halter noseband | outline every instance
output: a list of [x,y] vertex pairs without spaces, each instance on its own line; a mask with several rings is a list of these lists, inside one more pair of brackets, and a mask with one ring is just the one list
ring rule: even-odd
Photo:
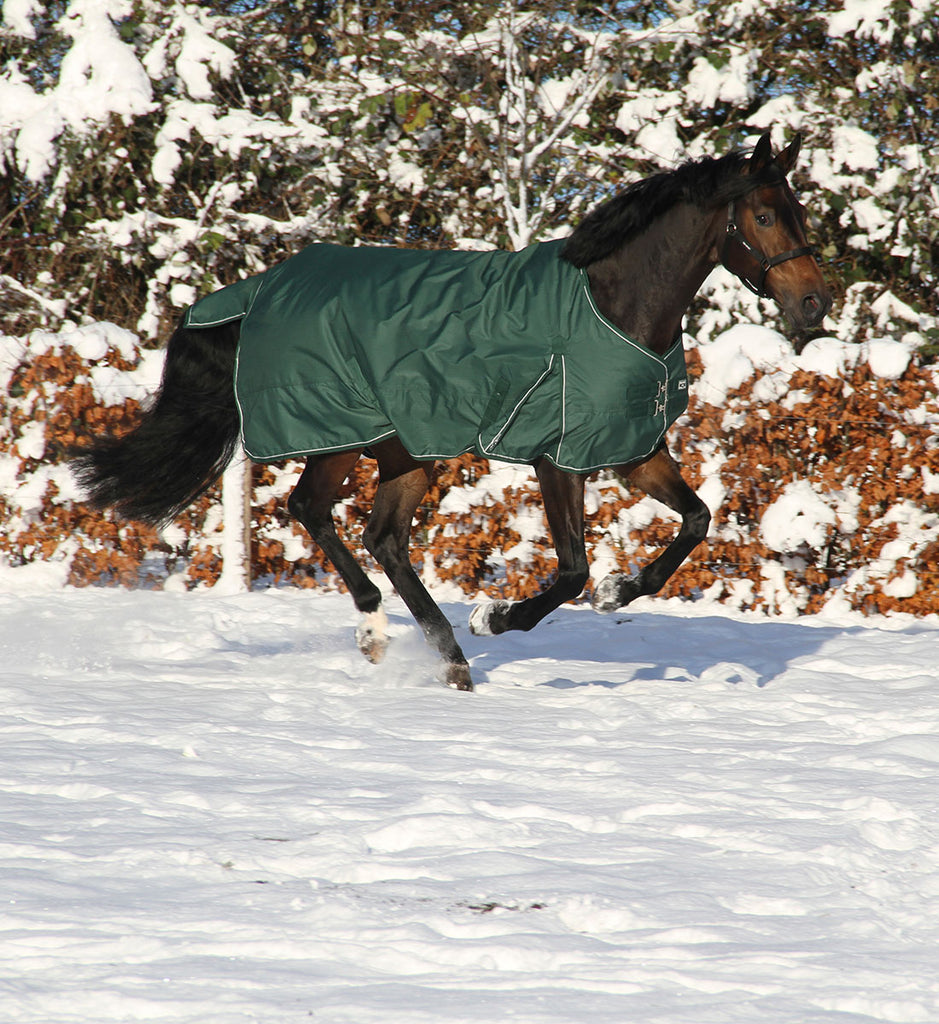
[[817,250],[815,246],[809,245],[786,251],[772,257],[767,257],[749,242],[736,224],[735,210],[736,200],[732,200],[728,206],[728,218],[725,236],[719,260],[727,269],[727,248],[731,240],[736,240],[741,246],[758,264],[760,273],[755,285],[745,273],[733,271],[747,288],[757,295],[766,298],[771,296],[765,289],[765,280],[770,269],[784,262],[807,255],[816,256]]

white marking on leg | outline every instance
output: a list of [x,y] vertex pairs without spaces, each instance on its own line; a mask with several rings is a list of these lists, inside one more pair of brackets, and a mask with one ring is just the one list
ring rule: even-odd
[[387,632],[388,620],[383,607],[379,606],[376,611],[364,614],[356,630],[355,636],[357,645],[365,657],[373,663],[377,664],[383,660],[388,644]]

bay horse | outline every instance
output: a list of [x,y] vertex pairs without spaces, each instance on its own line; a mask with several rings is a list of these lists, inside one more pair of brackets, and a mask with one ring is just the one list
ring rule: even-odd
[[751,152],[701,158],[635,183],[594,209],[563,242],[536,243],[519,254],[312,246],[267,272],[212,294],[190,308],[169,341],[160,390],[133,430],[121,438],[99,438],[77,455],[75,468],[92,505],[152,523],[167,523],[210,486],[229,462],[240,439],[250,457],[262,462],[304,454],[306,465],[288,500],[288,508],[332,562],[363,617],[355,636],[362,654],[377,663],[387,644],[381,594],[336,533],[332,511],[339,490],[363,454],[378,461],[379,483],[363,539],[442,660],[443,680],[457,690],[473,690],[469,666],[449,623],[410,565],[411,521],[432,479],[435,460],[466,452],[530,463],[537,477],[557,558],[556,576],[540,594],[517,602],[499,600],[474,607],[469,624],[475,635],[530,629],[561,604],[580,595],[589,578],[584,535],[584,488],[588,474],[605,466],[682,516],[673,542],[633,576],[615,572],[597,584],[592,604],[606,612],[658,591],[707,533],[711,513],[683,478],[665,443],[665,431],[688,403],[681,335],[682,317],[708,274],[720,263],[757,294],[775,300],[797,331],[820,324],[833,302],[805,233],[805,213],[786,180],[800,151],[800,136],[775,155],[767,132]]

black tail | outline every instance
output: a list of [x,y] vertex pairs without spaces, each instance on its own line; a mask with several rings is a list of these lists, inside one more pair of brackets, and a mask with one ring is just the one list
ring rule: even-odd
[[86,490],[90,503],[99,508],[111,507],[127,518],[160,525],[169,522],[212,485],[231,460],[239,435],[239,418],[233,389],[233,374],[240,324],[236,322],[197,330],[179,326],[169,341],[161,386],[154,401],[131,433],[119,438],[102,438],[77,456],[73,467]]

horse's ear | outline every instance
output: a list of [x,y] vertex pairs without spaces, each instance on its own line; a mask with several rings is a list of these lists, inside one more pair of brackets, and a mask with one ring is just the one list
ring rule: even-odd
[[771,140],[769,131],[761,137],[754,150],[748,165],[748,173],[752,175],[756,174],[763,170],[773,159]]
[[796,163],[801,146],[802,140],[801,132],[796,134],[789,146],[778,154],[776,158],[776,162],[785,175],[788,175]]

